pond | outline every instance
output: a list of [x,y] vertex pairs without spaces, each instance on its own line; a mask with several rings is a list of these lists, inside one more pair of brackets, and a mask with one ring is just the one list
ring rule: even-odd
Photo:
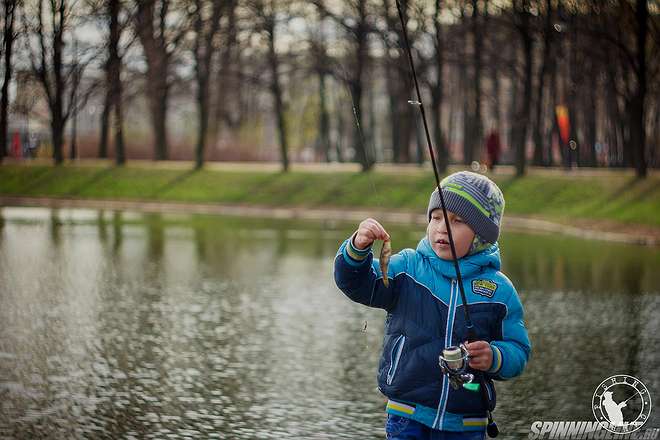
[[[332,270],[337,247],[355,228],[351,224],[83,210],[55,210],[39,208],[1,208],[0,219],[0,438],[75,438],[384,439],[384,399],[377,390],[375,378],[385,313],[350,302],[334,285]],[[526,437],[533,420],[593,421],[591,398],[600,381],[616,373],[638,377],[660,403],[660,249],[577,239],[562,236],[506,233],[501,238],[503,269],[515,283],[526,310],[526,319],[534,351],[524,375],[513,381],[498,383],[498,409],[494,412],[504,439]],[[418,228],[390,227],[394,248],[415,247],[424,232]],[[659,411],[654,408],[647,426],[660,427]]]

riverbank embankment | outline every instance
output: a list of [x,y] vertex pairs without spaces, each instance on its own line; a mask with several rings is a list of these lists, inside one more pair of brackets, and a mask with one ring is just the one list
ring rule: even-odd
[[[22,164],[11,163],[0,166],[0,206],[88,207],[98,209],[132,210],[315,219],[356,222],[367,216],[374,216],[386,222],[425,224],[424,211],[435,182],[430,168],[411,166],[382,166],[363,174],[353,165],[294,165],[292,171],[283,174],[273,164],[215,164],[195,172],[188,162],[159,163],[141,162],[118,168],[105,161],[83,161],[56,167],[40,163]],[[515,178],[510,168],[504,167],[489,175],[502,189],[507,200],[505,221],[508,228],[567,234],[591,238],[655,245],[660,244],[660,175],[654,174],[643,180],[636,179],[631,172],[615,170],[587,170],[531,169],[524,178]]]

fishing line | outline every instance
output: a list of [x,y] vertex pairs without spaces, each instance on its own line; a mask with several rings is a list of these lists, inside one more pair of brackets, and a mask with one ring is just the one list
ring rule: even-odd
[[467,305],[459,264],[456,254],[455,245],[451,228],[448,218],[444,197],[440,186],[440,182],[434,150],[427,121],[424,107],[409,42],[406,24],[400,4],[399,0],[395,0],[399,17],[402,26],[404,42],[414,85],[416,92],[417,100],[409,100],[408,103],[416,106],[420,109],[429,153],[431,159],[436,185],[440,198],[441,206],[448,235],[451,253],[457,278],[459,289],[464,306],[465,317],[468,333],[468,341],[476,340],[476,336]]
[[[335,64],[340,71],[341,71],[342,77],[337,83],[344,83],[345,90],[349,95],[351,102],[351,110],[353,117],[353,122],[357,128],[358,136],[358,141],[365,154],[367,161],[371,160],[369,148],[367,150],[367,145],[360,121],[357,113],[357,109],[353,95],[347,83],[347,79],[349,78],[345,69],[340,63]],[[383,205],[382,196],[377,189],[373,178],[369,172],[367,172],[367,180],[371,188],[378,210],[382,211]],[[334,99],[335,107],[340,102],[337,98],[336,93],[336,88],[332,87],[332,92]],[[368,320],[365,320],[360,331],[367,334]],[[373,288],[368,306],[373,306],[373,301],[374,289]],[[372,146],[373,154],[375,155],[375,147]],[[339,133],[340,139],[343,133]],[[339,117],[342,117],[340,112]],[[375,163],[375,157],[373,158]]]

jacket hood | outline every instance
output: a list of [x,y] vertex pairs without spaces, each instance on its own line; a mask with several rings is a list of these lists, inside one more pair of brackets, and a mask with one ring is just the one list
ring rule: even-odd
[[[470,276],[480,272],[487,268],[491,268],[496,271],[500,270],[501,264],[499,246],[495,243],[482,251],[459,259],[459,268],[463,277]],[[434,267],[440,271],[442,275],[448,278],[456,278],[456,273],[453,261],[439,258],[433,249],[427,237],[424,237],[419,243],[416,250],[425,258],[431,261]]]

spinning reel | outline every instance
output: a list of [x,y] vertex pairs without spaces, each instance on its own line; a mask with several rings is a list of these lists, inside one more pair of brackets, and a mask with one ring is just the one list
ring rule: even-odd
[[467,373],[469,355],[464,343],[457,346],[452,346],[445,348],[439,358],[439,362],[442,373],[448,376],[451,385],[454,389],[458,389],[462,386],[469,390],[474,391],[478,390],[480,384],[472,383],[475,377],[472,373]]

